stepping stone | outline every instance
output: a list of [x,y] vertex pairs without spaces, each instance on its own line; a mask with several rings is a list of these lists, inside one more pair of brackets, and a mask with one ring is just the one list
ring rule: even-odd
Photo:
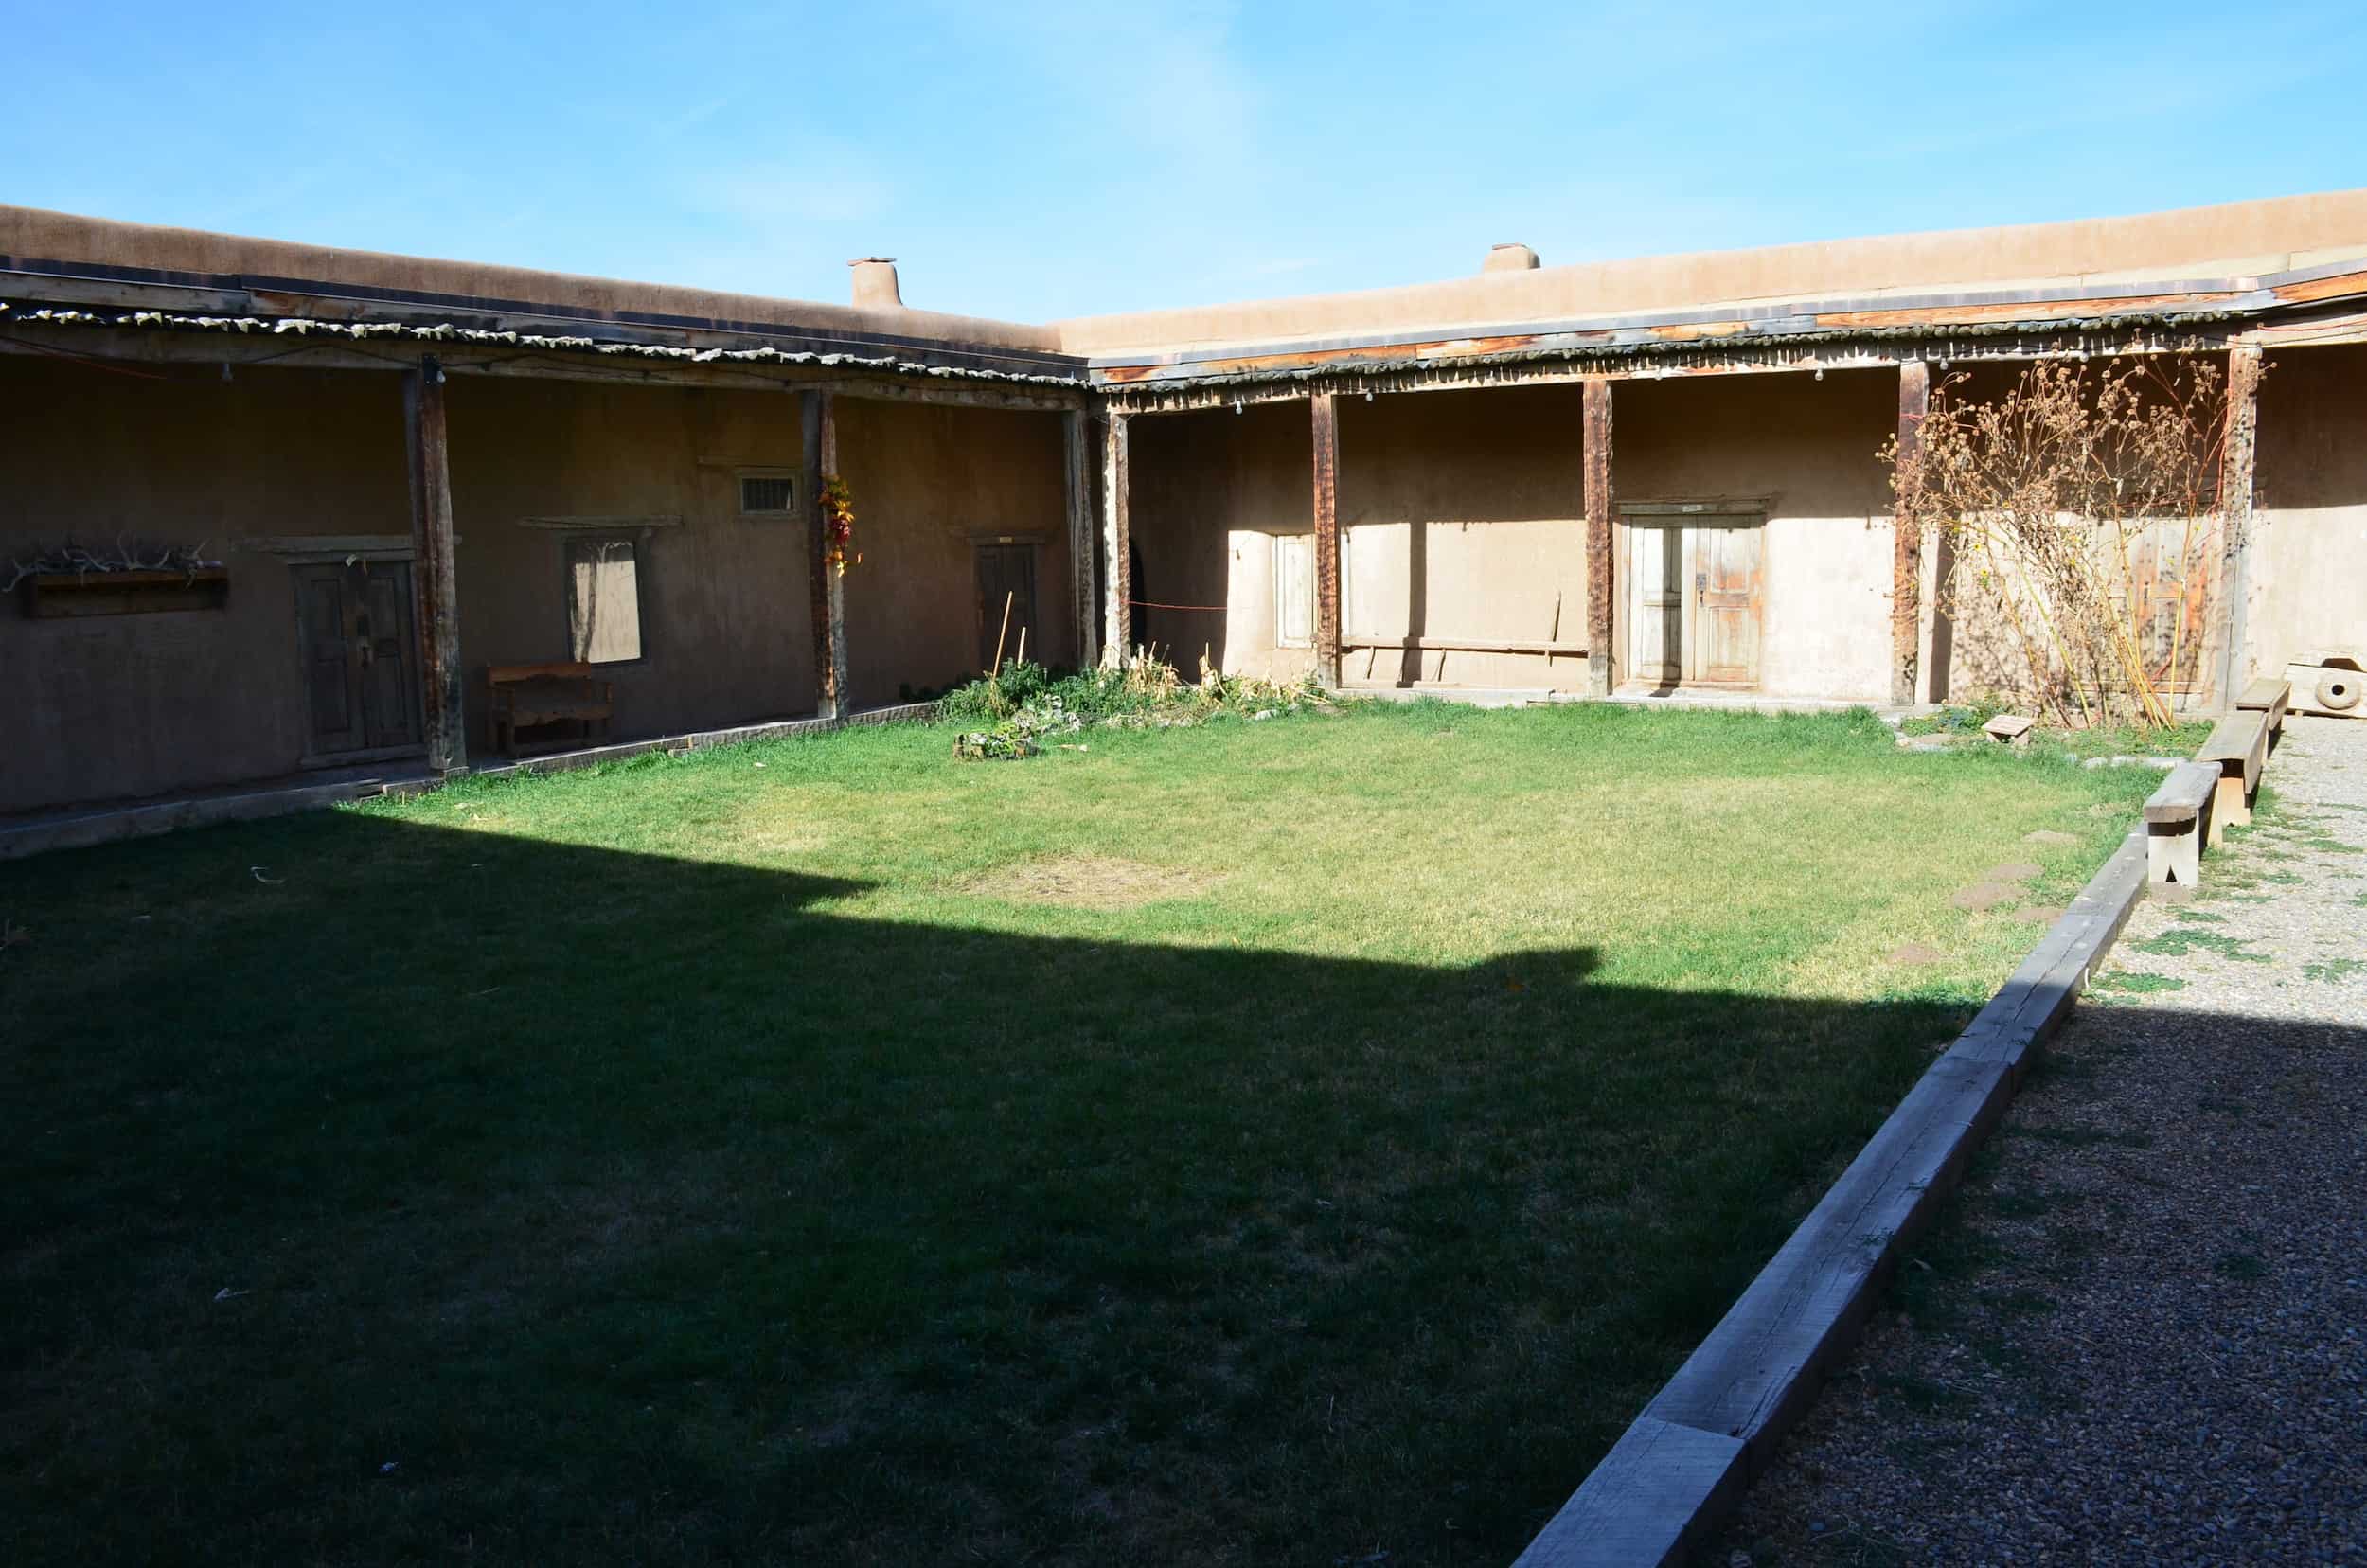
[[1984,873],[1984,880],[1991,882],[2020,882],[2040,875],[2043,868],[2038,864],[2025,863],[2010,863],[1993,867]]
[[2074,846],[2082,842],[2078,835],[2049,829],[2038,829],[2024,835],[2023,842],[2045,846]]
[[1931,752],[1950,749],[1953,743],[1951,737],[1942,734],[1927,734],[1923,735],[1901,735],[1896,738],[1896,743],[1900,748],[1917,752]]
[[1944,961],[1946,955],[1937,950],[1917,942],[1909,942],[1901,945],[1886,955],[1886,962],[1896,965],[1929,965]]
[[2022,895],[2019,887],[1989,882],[1984,882],[1962,890],[1951,896],[1950,902],[1957,907],[1975,912],[1986,911],[2001,903],[2016,900]]
[[2020,922],[2050,925],[2064,913],[2063,906],[2039,904],[2020,907],[2011,913],[2010,918]]

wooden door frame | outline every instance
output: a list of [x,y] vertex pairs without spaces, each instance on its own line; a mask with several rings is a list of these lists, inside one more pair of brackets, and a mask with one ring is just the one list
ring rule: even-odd
[[[1611,689],[1614,693],[1671,689],[1741,693],[1762,689],[1767,622],[1764,584],[1766,533],[1777,499],[1773,494],[1734,497],[1620,500],[1613,520],[1611,560],[1612,580]],[[1759,675],[1749,683],[1705,682],[1682,674],[1676,686],[1641,687],[1634,665],[1633,535],[1638,530],[1672,527],[1757,527],[1761,528],[1762,590],[1759,600]],[[1688,601],[1683,659],[1688,668],[1695,641],[1693,627],[1695,606]]]
[[[371,547],[317,550],[281,547],[271,551],[288,567],[287,587],[296,655],[297,695],[303,711],[297,766],[306,771],[426,756],[424,694],[417,679],[406,684],[416,709],[420,739],[404,744],[324,753],[313,750],[309,707],[309,655],[300,603],[299,573],[303,568],[326,565],[366,571],[373,564],[395,561],[411,567],[416,591],[418,566],[414,553],[408,547],[397,548],[381,543]],[[411,624],[408,641],[415,666],[419,655],[416,592],[403,597]]]
[[[990,550],[1023,550],[1027,561],[1031,594],[1028,609],[1030,623],[1042,617],[1042,568],[1045,540],[1041,532],[1013,534],[974,534],[970,535],[973,598],[984,591],[980,574],[984,554]],[[982,598],[979,602],[982,621],[979,631],[980,652],[987,652],[986,608]],[[1015,656],[1015,647],[1004,650],[1006,656]]]

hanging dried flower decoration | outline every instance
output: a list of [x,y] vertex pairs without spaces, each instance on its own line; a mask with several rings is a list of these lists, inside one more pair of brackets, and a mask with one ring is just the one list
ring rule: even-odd
[[852,551],[851,546],[855,517],[849,490],[844,478],[833,475],[825,478],[820,497],[824,532],[824,560],[842,577],[851,565],[862,563],[863,557],[859,551]]

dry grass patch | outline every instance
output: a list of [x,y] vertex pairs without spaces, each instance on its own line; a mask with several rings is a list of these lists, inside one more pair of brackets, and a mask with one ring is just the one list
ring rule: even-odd
[[1200,897],[1213,889],[1222,879],[1211,875],[1171,867],[1160,867],[1120,858],[1091,855],[1070,855],[1032,860],[1005,866],[967,884],[967,891],[1014,903],[1045,903],[1090,910],[1131,909],[1158,902]]

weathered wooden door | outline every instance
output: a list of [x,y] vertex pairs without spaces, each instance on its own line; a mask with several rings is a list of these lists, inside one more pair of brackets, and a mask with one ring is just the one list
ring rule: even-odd
[[2186,694],[2207,691],[2209,684],[2202,675],[2219,535],[2202,523],[2169,518],[2140,530],[2128,547],[2128,590],[2133,598],[2129,614],[2152,680],[2162,692]]
[[[1023,631],[1039,663],[1047,655],[1040,629],[1036,627],[1035,548],[1032,544],[980,544],[976,550],[977,612],[980,670],[993,668],[999,646],[1004,659],[1017,657]],[[1006,603],[1008,610],[1007,629],[1004,621]]]
[[1762,526],[1687,528],[1694,572],[1693,637],[1686,679],[1708,684],[1755,686],[1759,672]]
[[1629,529],[1632,545],[1632,681],[1656,686],[1674,686],[1683,679],[1686,557],[1684,553],[1686,531],[1677,527],[1635,526]]
[[1763,528],[1756,525],[1740,526],[1630,526],[1630,682],[1662,687],[1689,683],[1738,686],[1755,686],[1759,677]]
[[308,718],[307,759],[325,759],[415,747],[420,739],[411,567],[408,561],[358,561],[298,566],[294,569]]

